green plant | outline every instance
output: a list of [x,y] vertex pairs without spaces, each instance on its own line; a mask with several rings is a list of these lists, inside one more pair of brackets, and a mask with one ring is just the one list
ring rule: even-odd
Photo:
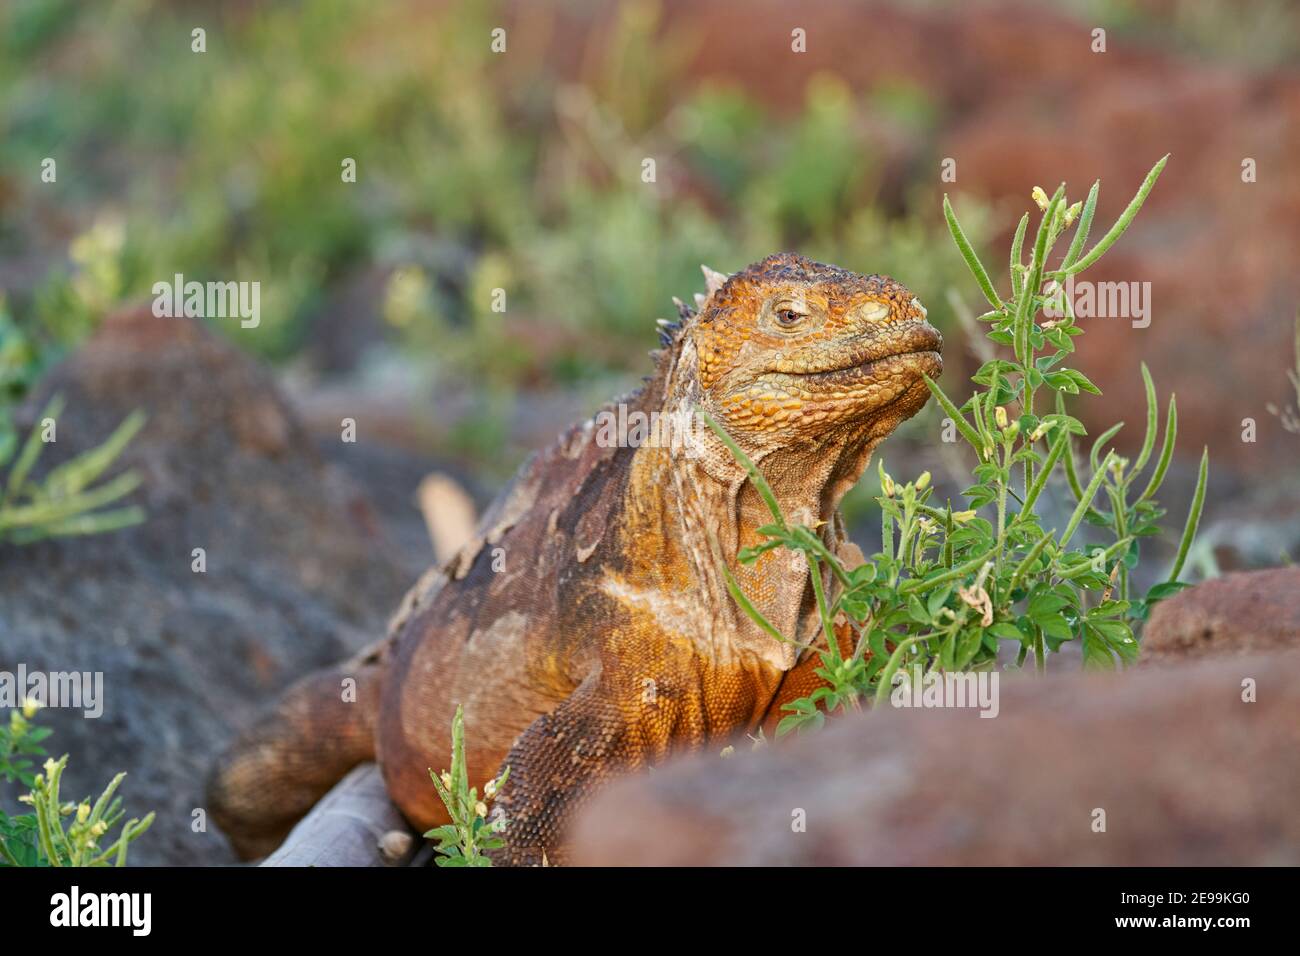
[[44,755],[45,751],[38,744],[53,732],[48,728],[37,727],[32,721],[40,706],[29,700],[21,709],[12,711],[8,726],[0,725],[0,777],[7,782],[18,781],[29,788],[34,784],[35,776],[30,769],[35,763],[28,757]]
[[145,513],[138,505],[99,510],[131,493],[141,483],[138,474],[128,471],[98,485],[94,485],[144,424],[144,414],[138,411],[128,416],[104,443],[53,468],[39,482],[29,479],[44,446],[42,422],[56,420],[63,407],[62,396],[53,396],[41,414],[37,423],[19,449],[18,436],[7,408],[0,404],[0,471],[9,466],[0,486],[0,540],[21,544],[49,537],[101,533],[142,522]]
[[[1197,528],[1205,495],[1209,457],[1203,452],[1195,494],[1169,576],[1140,597],[1131,594],[1130,572],[1140,559],[1140,539],[1158,534],[1162,511],[1154,498],[1171,462],[1177,426],[1176,404],[1170,399],[1161,447],[1149,476],[1134,497],[1135,483],[1151,461],[1159,433],[1159,409],[1151,376],[1142,366],[1147,402],[1146,433],[1139,453],[1132,463],[1106,447],[1122,425],[1109,428],[1091,443],[1085,471],[1075,459],[1074,438],[1087,434],[1082,422],[1067,413],[1063,396],[1100,392],[1083,373],[1063,365],[1080,333],[1061,283],[1096,262],[1128,227],[1166,164],[1161,158],[1115,225],[1084,255],[1100,185],[1095,183],[1084,202],[1067,206],[1063,184],[1052,197],[1034,190],[1042,214],[1027,265],[1021,256],[1030,216],[1022,218],[1011,247],[1009,299],[1001,299],[945,197],[944,211],[953,239],[992,308],[979,318],[990,325],[988,338],[1013,354],[986,361],[972,379],[978,387],[959,408],[936,383],[926,380],[938,403],[976,455],[964,508],[935,504],[929,473],[903,485],[895,482],[879,463],[882,548],[857,568],[846,568],[812,528],[788,523],[761,473],[716,423],[703,416],[748,472],[770,509],[774,522],[758,530],[765,540],[737,555],[746,564],[775,546],[800,551],[806,557],[826,641],[818,672],[829,685],[790,705],[777,733],[821,723],[826,713],[886,697],[901,667],[953,671],[994,668],[1002,641],[1018,645],[1015,667],[1023,667],[1031,652],[1038,672],[1065,642],[1080,640],[1085,667],[1109,668],[1134,661],[1140,647],[1135,631],[1153,603],[1188,585],[1178,579]],[[1050,478],[1062,472],[1075,504],[1064,529],[1045,529],[1036,508]],[[724,567],[730,592],[744,612],[775,637],[787,641],[757,610]],[[853,654],[844,657],[833,634],[836,620],[848,620],[858,637]],[[1084,523],[1103,529],[1110,543],[1089,548],[1078,545],[1077,534]],[[1046,267],[1056,242],[1077,222],[1069,247],[1055,268]],[[1039,413],[1037,398],[1053,392],[1052,410]],[[1062,318],[1037,321],[1048,305]],[[825,584],[826,572],[836,581],[834,597]]]
[[464,747],[464,725],[462,708],[458,705],[452,724],[452,768],[439,774],[430,769],[430,775],[435,787],[451,818],[451,823],[434,828],[424,834],[425,838],[437,840],[437,866],[491,866],[491,861],[484,851],[503,847],[504,843],[500,836],[506,825],[504,818],[488,821],[488,804],[497,794],[508,778],[509,768],[485,785],[483,799],[479,800],[477,788],[469,786]]
[[45,761],[42,773],[30,774],[31,761],[24,756],[45,754],[39,744],[51,731],[31,723],[38,706],[29,702],[19,711],[12,711],[8,728],[0,728],[0,776],[9,782],[20,781],[30,789],[17,800],[32,807],[32,812],[12,817],[0,811],[0,866],[22,866],[87,867],[125,864],[129,844],[141,836],[153,823],[154,813],[124,821],[116,838],[102,846],[107,836],[125,817],[120,798],[113,796],[127,774],[119,772],[92,804],[89,797],[77,803],[60,801],[60,783],[69,755]]

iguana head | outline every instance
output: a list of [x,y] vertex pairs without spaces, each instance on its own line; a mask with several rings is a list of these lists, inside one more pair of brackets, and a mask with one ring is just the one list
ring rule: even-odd
[[921,374],[936,377],[942,369],[941,336],[926,320],[926,310],[911,292],[891,277],[865,276],[787,253],[773,255],[727,278],[705,270],[711,288],[698,313],[682,330],[695,354],[695,373],[700,390],[699,403],[756,459],[774,450],[881,437],[922,408],[929,395]]

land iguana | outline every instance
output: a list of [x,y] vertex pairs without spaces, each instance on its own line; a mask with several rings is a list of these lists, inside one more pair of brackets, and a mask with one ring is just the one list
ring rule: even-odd
[[[497,863],[564,862],[563,827],[577,806],[608,777],[772,724],[783,705],[818,687],[817,656],[766,634],[732,601],[721,569],[725,563],[754,605],[784,635],[812,645],[820,627],[806,566],[782,550],[767,551],[751,565],[737,562],[738,549],[758,544],[771,515],[743,468],[710,430],[695,429],[690,443],[614,441],[597,426],[598,416],[563,433],[551,447],[529,459],[484,516],[474,538],[445,567],[428,571],[404,599],[385,640],[347,663],[302,679],[222,756],[209,782],[210,812],[242,855],[264,854],[351,766],[377,758],[393,802],[421,830],[449,822],[428,773],[450,766],[450,727],[457,704],[464,707],[468,767],[479,786],[506,765],[511,773],[496,802],[508,822]],[[893,278],[857,274],[791,254],[777,254],[728,277],[705,269],[707,292],[693,309],[678,302],[679,321],[661,321],[662,346],[643,388],[602,411],[654,414],[682,423],[705,409],[761,469],[788,518],[818,528],[829,548],[852,554],[836,505],[864,471],[874,447],[927,402],[923,376],[941,372],[941,339],[916,297]]]

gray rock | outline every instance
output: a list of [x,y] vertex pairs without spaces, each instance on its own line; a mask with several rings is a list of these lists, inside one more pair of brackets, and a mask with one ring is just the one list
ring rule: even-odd
[[[129,771],[121,791],[130,814],[157,810],[155,826],[131,850],[134,864],[185,864],[234,860],[216,827],[193,833],[193,811],[202,808],[202,782],[213,757],[260,705],[306,671],[337,661],[383,634],[386,618],[430,559],[427,538],[392,534],[359,481],[322,457],[265,371],[237,349],[198,323],[139,312],[110,318],[81,350],[53,371],[26,409],[29,423],[50,393],[61,392],[68,401],[40,470],[100,443],[136,407],[147,411],[148,421],[115,468],[135,467],[145,482],[133,497],[149,514],[145,524],[112,534],[0,548],[0,670],[102,671],[105,703],[102,717],[93,720],[68,710],[45,710],[40,721],[56,730],[45,744],[51,754],[71,753],[63,791],[70,799],[97,792],[117,770]],[[192,548],[206,549],[207,573],[191,571]],[[411,502],[408,521],[419,530],[423,523]],[[16,787],[0,788],[9,800]]]

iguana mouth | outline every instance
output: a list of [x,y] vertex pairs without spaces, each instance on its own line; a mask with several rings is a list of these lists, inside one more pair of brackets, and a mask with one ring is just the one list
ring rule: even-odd
[[932,376],[942,369],[942,358],[937,350],[918,350],[892,353],[857,364],[848,365],[840,368],[816,372],[796,373],[802,379],[819,382],[837,383],[843,381],[846,385],[852,380],[861,379],[870,382],[882,380],[882,373],[894,365],[922,368]]
[[771,372],[795,377],[802,381],[838,385],[849,385],[856,381],[877,381],[888,375],[893,364],[903,369],[913,364],[932,377],[943,371],[944,361],[940,354],[944,341],[938,330],[928,323],[914,323],[900,329],[885,343],[867,340],[846,352],[839,362],[831,367],[817,368],[816,364],[787,360],[778,364]]

